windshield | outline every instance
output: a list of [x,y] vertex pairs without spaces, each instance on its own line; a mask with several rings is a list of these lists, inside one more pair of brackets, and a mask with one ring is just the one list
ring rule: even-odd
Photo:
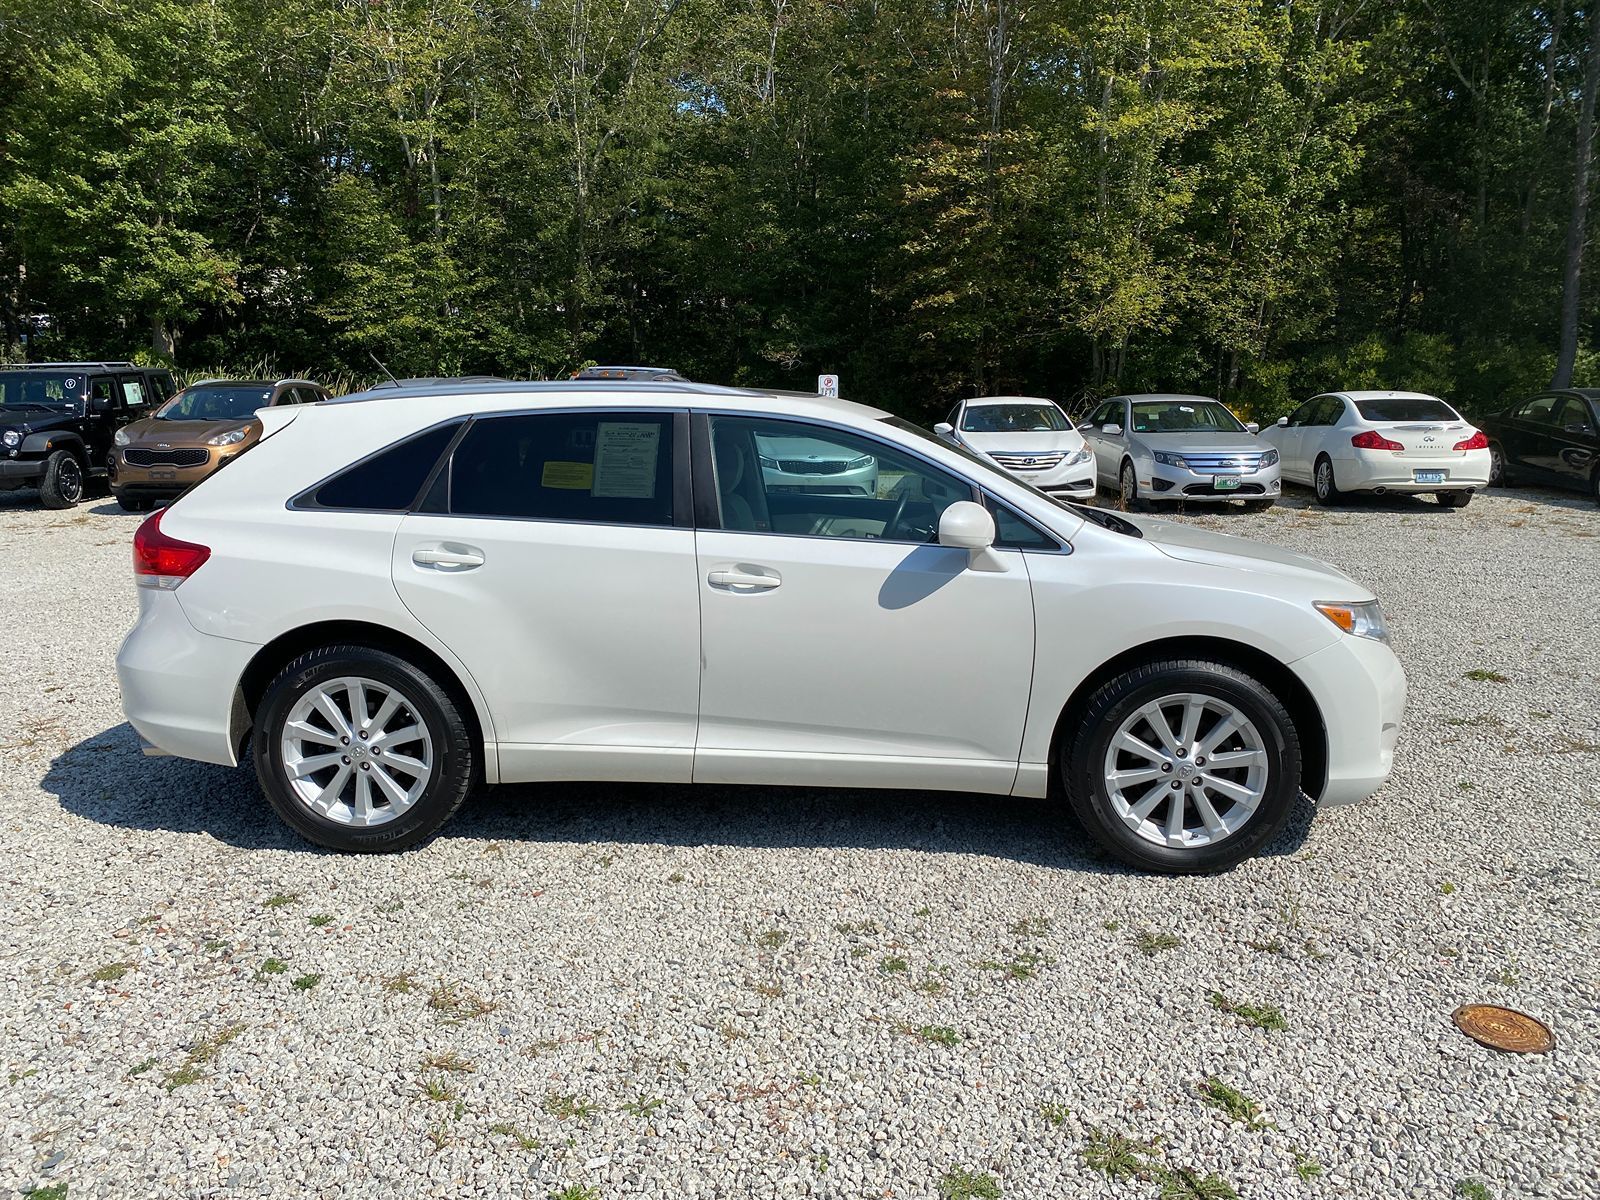
[[1460,416],[1445,402],[1432,398],[1387,398],[1357,401],[1356,406],[1362,418],[1370,422],[1451,421],[1461,420]]
[[1063,413],[1056,405],[1046,402],[1015,404],[986,404],[967,407],[961,428],[966,432],[993,433],[1067,430],[1070,426]]
[[55,372],[15,371],[0,371],[0,406],[15,408],[52,408],[77,405],[86,392],[87,378],[84,374]]
[[181,392],[154,414],[156,418],[167,420],[196,420],[213,421],[249,419],[257,409],[270,405],[273,388],[260,385],[197,385]]
[[1196,400],[1140,401],[1132,404],[1133,433],[1190,433],[1245,432],[1245,427],[1226,407],[1216,401]]

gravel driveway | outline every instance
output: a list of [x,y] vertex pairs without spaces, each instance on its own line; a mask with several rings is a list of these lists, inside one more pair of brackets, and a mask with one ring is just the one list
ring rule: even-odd
[[[1309,806],[1268,856],[1211,879],[1141,878],[1108,863],[1048,804],[945,795],[573,785],[503,788],[474,799],[438,841],[400,857],[347,859],[309,849],[278,826],[247,772],[141,757],[118,703],[112,656],[136,609],[127,546],[137,519],[102,501],[70,513],[41,512],[31,493],[0,495],[0,917],[1,1187],[85,1196],[997,1197],[1445,1197],[1472,1180],[1493,1196],[1600,1196],[1600,905],[1600,512],[1579,497],[1521,489],[1479,497],[1461,513],[1403,499],[1318,511],[1298,492],[1272,513],[1192,518],[1319,555],[1374,586],[1384,600],[1413,696],[1392,782],[1379,800],[1309,820]],[[1509,1003],[1550,1023],[1559,1047],[1546,1056],[1501,1056],[1462,1037],[1448,1018],[1467,1001]]]

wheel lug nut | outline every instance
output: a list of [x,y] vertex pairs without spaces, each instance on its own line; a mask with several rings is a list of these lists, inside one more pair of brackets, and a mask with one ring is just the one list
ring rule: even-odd
[[351,761],[350,756],[342,756],[342,763],[348,765]]
[[364,730],[359,733],[359,737],[365,741],[369,735],[367,731]]
[[341,745],[348,745],[350,742],[350,738],[346,736],[347,737],[341,737],[340,741]]
[[365,771],[370,770],[370,762],[363,761],[360,765],[362,770]]
[[1164,762],[1161,766],[1161,770],[1164,772],[1171,772],[1173,769],[1173,765],[1169,762]]
[[1178,780],[1174,780],[1170,786],[1175,790],[1180,790],[1183,786],[1182,782]]
[[1196,767],[1200,767],[1204,765],[1205,759],[1201,756],[1196,756],[1194,760],[1194,764]]
[[1187,756],[1187,750],[1180,747],[1176,752],[1177,757],[1181,759]]

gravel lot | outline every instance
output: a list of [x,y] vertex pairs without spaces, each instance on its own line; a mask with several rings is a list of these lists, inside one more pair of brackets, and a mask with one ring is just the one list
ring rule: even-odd
[[[1050,805],[960,796],[570,785],[501,789],[474,799],[440,840],[402,857],[349,859],[312,851],[279,828],[248,772],[142,757],[120,713],[112,658],[136,608],[127,559],[135,518],[102,501],[67,514],[40,511],[31,493],[0,495],[0,822],[0,1031],[0,1190],[70,1185],[70,1196],[939,1197],[1198,1197],[1213,1172],[1245,1197],[1450,1197],[1459,1180],[1482,1180],[1492,1196],[1600,1196],[1600,933],[1596,846],[1600,844],[1600,512],[1579,496],[1520,490],[1480,496],[1461,513],[1402,499],[1321,512],[1299,492],[1272,513],[1193,518],[1320,555],[1377,587],[1413,689],[1395,777],[1377,801],[1297,820],[1270,855],[1213,879],[1145,878],[1107,864]],[[1466,1040],[1448,1019],[1466,1001],[1509,1003],[1550,1023],[1559,1047],[1546,1056],[1501,1056]],[[1260,1106],[1254,1123],[1206,1104],[1196,1087],[1214,1076]],[[1211,997],[1280,1009],[1287,1028],[1260,1028],[1213,1005]],[[1135,1139],[1132,1179],[1094,1169],[1116,1134]]]

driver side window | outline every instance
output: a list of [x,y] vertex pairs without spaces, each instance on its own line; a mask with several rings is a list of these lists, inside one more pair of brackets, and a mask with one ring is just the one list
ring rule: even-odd
[[936,540],[939,517],[952,502],[974,499],[974,488],[957,477],[883,443],[836,427],[762,418],[710,417],[713,476],[723,530],[920,543]]

